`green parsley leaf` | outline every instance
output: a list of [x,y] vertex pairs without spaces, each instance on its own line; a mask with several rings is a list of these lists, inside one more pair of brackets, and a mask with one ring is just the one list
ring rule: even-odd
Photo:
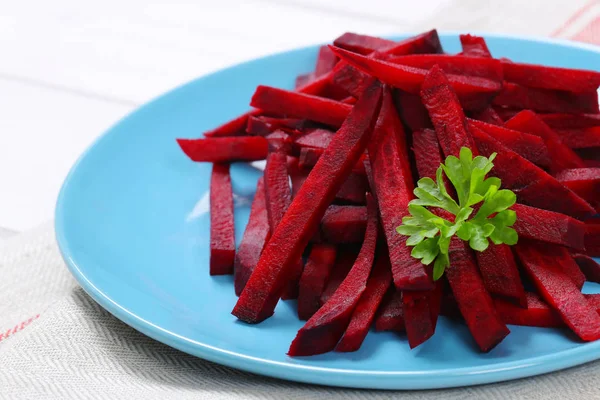
[[[509,209],[516,201],[516,196],[511,190],[501,189],[501,180],[496,177],[486,177],[493,168],[494,153],[488,158],[480,156],[474,158],[470,149],[463,147],[460,151],[459,157],[449,156],[439,167],[436,172],[436,179],[420,178],[414,191],[416,198],[410,202],[408,208],[409,214],[402,219],[402,225],[397,227],[397,232],[408,237],[406,241],[407,246],[414,246],[410,254],[426,265],[433,263],[433,280],[439,279],[450,262],[448,253],[451,239],[455,235],[468,242],[470,247],[477,251],[485,251],[491,243],[514,245],[518,240],[518,235],[511,226],[515,223],[517,216],[515,211]],[[450,221],[437,215],[433,212],[436,208],[443,209],[454,215],[454,221]],[[457,202],[447,190],[444,175],[450,181],[456,194]],[[474,216],[474,206],[480,204]]]

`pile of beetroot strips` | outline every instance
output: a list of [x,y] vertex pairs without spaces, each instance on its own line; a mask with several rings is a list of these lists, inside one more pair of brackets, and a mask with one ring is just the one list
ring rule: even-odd
[[[307,321],[289,347],[289,356],[302,356],[334,351],[348,352],[359,349],[370,328],[404,333],[412,349],[434,335],[439,315],[463,319],[477,345],[484,352],[491,350],[510,333],[507,324],[544,327],[567,327],[585,342],[600,339],[600,298],[580,292],[585,281],[600,282],[600,267],[592,257],[600,256],[600,197],[600,117],[597,92],[600,73],[519,63],[493,58],[483,38],[461,34],[462,52],[455,55],[444,53],[435,29],[399,42],[346,32],[330,45],[319,48],[315,71],[297,77],[295,91],[259,85],[251,100],[252,110],[196,139],[179,139],[178,144],[192,161],[213,162],[210,201],[211,223],[210,274],[234,274],[235,292],[239,297],[232,314],[251,325],[271,317],[280,299],[297,299],[299,318]],[[431,268],[412,256],[405,237],[397,233],[419,178],[434,178],[439,165],[450,155],[458,156],[462,147],[469,147],[475,156],[497,154],[490,175],[501,179],[503,189],[511,189],[517,196],[515,229],[520,237],[516,246],[494,245],[479,253],[455,235],[448,251],[450,263],[441,279],[433,281]],[[235,250],[234,217],[229,163],[266,160],[264,175],[258,182],[245,234]]]

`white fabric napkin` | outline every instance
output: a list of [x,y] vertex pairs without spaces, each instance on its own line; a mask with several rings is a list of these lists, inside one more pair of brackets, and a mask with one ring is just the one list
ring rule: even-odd
[[[54,399],[77,398],[120,399],[223,399],[240,398],[296,399],[323,398],[385,399],[398,396],[397,392],[343,389],[293,383],[259,376],[220,366],[180,352],[153,340],[128,327],[102,309],[79,288],[62,261],[55,243],[52,223],[35,230],[0,242],[0,399]],[[506,32],[570,38],[600,44],[600,2],[581,0],[529,0],[457,0],[441,10],[426,24],[400,28],[417,31],[435,27],[442,30]],[[402,392],[401,397],[409,399],[600,399],[600,392],[596,383],[600,373],[600,361],[548,375],[509,382],[475,387],[436,391]]]

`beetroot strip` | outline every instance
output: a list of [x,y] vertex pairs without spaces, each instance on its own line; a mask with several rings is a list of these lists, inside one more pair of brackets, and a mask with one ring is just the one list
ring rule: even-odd
[[233,273],[235,254],[235,240],[233,199],[229,164],[219,164],[215,163],[212,170],[210,186],[210,275],[221,275]]
[[575,253],[577,254],[573,254],[573,259],[578,265],[580,269],[585,276],[586,280],[591,282],[600,283],[600,265],[592,258],[584,254],[579,254]]
[[520,202],[531,206],[550,210],[579,218],[584,218],[595,213],[594,209],[583,199],[570,190],[544,171],[505,146],[481,130],[477,129],[471,130],[481,154],[488,157],[496,151],[497,155],[494,161],[494,174],[502,180],[503,187],[513,190]]
[[330,299],[320,308],[298,332],[289,349],[288,356],[303,356],[323,353],[333,350],[347,327],[353,311],[366,287],[373,264],[377,239],[378,221],[376,205],[372,197],[368,196],[367,200],[368,216],[368,225],[360,252],[352,268],[345,279]]
[[[392,86],[410,93],[419,93],[428,71],[423,69],[405,66],[367,57],[338,48],[333,47],[332,50],[343,60],[369,75],[375,77]],[[501,89],[501,85],[497,82],[487,79],[476,77],[468,77],[457,75],[448,75],[448,79],[450,83],[465,107],[471,109],[481,109],[488,105],[492,97]],[[339,65],[333,72],[338,71]]]
[[510,332],[495,310],[492,300],[482,281],[473,256],[466,243],[454,236],[451,241],[449,253],[450,263],[445,272],[460,310],[475,341],[483,352],[489,351],[504,339]]
[[515,82],[525,86],[549,89],[561,90],[579,93],[584,92],[595,92],[600,84],[600,73],[593,71],[544,66],[538,65],[503,61],[502,64],[506,81]]
[[407,237],[397,233],[396,229],[402,222],[402,218],[407,215],[408,202],[413,198],[412,191],[414,187],[408,156],[405,134],[395,109],[390,90],[385,88],[380,114],[371,139],[368,145],[368,150],[372,174],[373,188],[378,202],[380,215],[388,247],[394,283],[399,290],[419,290],[432,288],[433,284],[422,263],[410,255],[410,249],[406,244]]
[[484,252],[476,252],[477,261],[482,277],[485,286],[490,294],[504,297],[523,307],[527,306],[527,301],[525,292],[513,254],[509,246],[504,244],[498,245],[491,244]]
[[589,256],[596,257],[600,257],[600,222],[595,222],[590,220],[586,222],[586,231],[584,239],[585,253]]
[[362,294],[353,312],[349,323],[342,337],[336,346],[335,350],[339,352],[348,352],[357,351],[361,346],[372,324],[382,300],[392,283],[391,270],[388,257],[379,255],[367,282],[365,291]]
[[575,334],[585,341],[592,341],[600,338],[600,316],[596,310],[588,304],[587,300],[573,282],[553,260],[545,256],[534,244],[522,241],[514,247],[518,256],[542,298],[558,312],[563,320]]
[[217,138],[195,139],[176,139],[183,152],[193,161],[198,162],[212,162],[219,163],[239,161],[252,161],[263,160],[267,157],[268,149],[268,144],[266,138],[256,136],[254,137],[229,137]]
[[272,315],[282,291],[289,280],[293,265],[299,258],[332,200],[362,154],[368,142],[380,108],[382,88],[380,84],[374,83],[372,87],[363,94],[342,126],[336,134],[294,199],[263,252],[259,262],[231,314],[246,322],[257,323]]
[[483,78],[501,82],[503,77],[502,66],[499,60],[488,58],[475,57],[459,55],[437,54],[424,54],[422,55],[410,55],[391,57],[385,60],[389,62],[427,70],[431,69],[434,65],[438,65],[445,73],[449,74],[470,76]]
[[466,122],[466,118],[455,92],[449,84],[447,77],[439,67],[434,67],[429,72],[423,83],[421,90],[421,97],[425,106],[428,110],[430,117],[435,129],[441,147],[445,156],[453,155],[458,157],[461,148],[466,147],[472,150],[474,154],[478,154],[474,142]]
[[404,332],[405,330],[404,314],[402,296],[403,295],[401,291],[393,290],[384,298],[375,321],[375,327],[377,331],[387,331]]
[[315,244],[312,248],[305,267],[302,273],[299,284],[298,307],[298,315],[301,320],[308,320],[311,316],[317,312],[320,307],[320,297],[331,272],[333,268],[336,257],[336,246],[325,244]]
[[[281,152],[273,152],[267,158],[267,162],[264,175],[265,179],[265,196],[271,236],[273,234],[291,203],[291,192],[289,182],[287,167],[287,157],[285,153]],[[288,283],[282,294],[282,299],[287,299],[296,298],[298,294],[298,284],[303,268],[302,260],[300,256],[293,266],[293,270],[290,274],[290,278]]]
[[585,233],[585,224],[575,219],[564,214],[528,206],[521,204],[515,204],[512,208],[517,214],[517,219],[513,227],[521,237],[527,238],[560,245],[568,246],[575,249],[583,250],[583,245]]
[[504,82],[501,90],[493,100],[493,105],[517,109],[530,109],[538,112],[553,113],[559,112],[578,113],[590,113],[597,112],[598,108],[598,97],[595,91],[583,93],[574,93],[570,92],[526,87],[521,85],[509,82]]
[[565,169],[576,168],[580,168],[584,167],[583,160],[572,150],[562,142],[560,136],[546,124],[532,111],[526,110],[519,113],[506,122],[505,125],[508,128],[523,132],[527,132],[541,137],[545,142],[551,162],[550,168],[551,172],[555,173]]
[[252,97],[251,105],[259,108],[265,111],[280,114],[289,117],[303,118],[322,123],[335,127],[341,126],[352,108],[352,105],[347,104],[326,98],[259,85]]
[[324,241],[330,243],[340,244],[361,242],[363,240],[365,231],[367,224],[367,209],[363,206],[349,206],[331,205],[328,208],[322,220],[316,237],[318,241]]
[[494,125],[479,121],[469,119],[467,124],[473,125],[483,130],[500,142],[526,159],[539,166],[544,167],[549,167],[551,163],[551,158],[545,143],[541,137],[521,131],[509,129],[505,127]]
[[460,34],[460,40],[463,51],[462,54],[466,56],[472,57],[476,57],[491,58],[492,56],[490,51],[483,37],[467,34]]
[[257,263],[270,234],[265,197],[264,184],[264,179],[262,176],[258,181],[255,195],[252,204],[249,219],[247,224],[239,247],[235,257],[234,268],[234,285],[236,296],[240,295]]

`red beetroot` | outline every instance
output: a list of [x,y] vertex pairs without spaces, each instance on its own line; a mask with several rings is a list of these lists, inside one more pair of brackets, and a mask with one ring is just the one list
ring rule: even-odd
[[[494,305],[501,319],[507,324],[522,326],[527,326],[551,328],[556,327],[564,327],[565,325],[559,314],[535,293],[527,292],[526,294],[527,306],[524,308],[502,299],[494,298]],[[455,319],[459,319],[460,317],[455,300],[451,297],[447,297],[444,304],[443,315]],[[586,294],[584,296],[589,304],[600,312],[600,296],[595,294],[591,295]]]
[[[252,110],[231,120],[211,131],[205,132],[205,137],[225,137],[230,136],[243,135],[250,116],[256,116],[260,114],[262,110]],[[318,78],[309,80],[304,86],[296,88],[297,92],[314,95],[325,95],[329,91],[331,91],[331,74],[326,74]]]
[[308,320],[320,307],[320,297],[331,272],[333,268],[336,257],[336,247],[328,244],[315,244],[312,248],[305,267],[302,273],[299,283],[298,308],[298,315],[301,320]]
[[[361,204],[365,204],[365,194],[368,189],[368,184],[364,175],[352,172],[349,176],[336,195],[336,199],[347,202]],[[301,169],[298,164],[298,160],[296,157],[293,169],[289,169],[289,172],[292,183],[292,198],[294,198],[310,172],[305,169]]]
[[[413,132],[413,152],[415,159],[418,174],[420,178],[428,177],[435,180],[436,178],[436,170],[443,161],[441,152],[436,133],[431,130],[425,130],[421,132]],[[443,177],[447,191],[452,194],[455,193],[454,187],[451,185],[449,181],[444,175]]]
[[403,40],[378,50],[390,55],[426,54],[427,53],[443,53],[442,46],[436,29],[431,30],[423,33]]
[[315,77],[313,72],[310,73],[297,75],[299,76],[296,77],[294,88],[295,86],[295,91],[313,81]]
[[384,52],[395,55],[433,53],[442,53],[441,44],[436,30],[431,30],[419,35],[397,42],[370,36],[351,33],[345,33],[334,41],[335,46],[357,53],[366,55],[376,51]]
[[531,133],[540,137],[544,140],[547,147],[551,162],[550,170],[555,173],[562,170],[572,168],[582,168],[584,165],[582,159],[572,150],[562,143],[560,137],[533,112],[528,110],[524,110],[506,122],[505,127],[523,132]]
[[[267,159],[264,176],[265,182],[265,197],[271,235],[274,233],[291,203],[291,195],[287,167],[287,157],[285,153],[281,152],[270,153]],[[293,267],[293,271],[290,271],[290,278],[288,283],[282,294],[282,299],[287,299],[296,298],[298,294],[298,284],[303,268],[302,260],[299,256]]]
[[[333,47],[332,50],[343,60],[369,75],[373,76],[392,86],[410,93],[419,93],[428,71],[423,69],[405,66],[367,57],[338,48]],[[501,89],[501,85],[497,82],[483,78],[473,77],[468,77],[457,75],[448,75],[449,82],[461,100],[464,107],[471,109],[480,109],[485,107],[496,93]],[[341,67],[337,66],[333,73],[339,72]],[[356,85],[361,88],[365,85],[360,83]],[[357,88],[356,92],[361,92]]]
[[347,206],[331,205],[328,208],[321,222],[317,236],[318,241],[324,241],[330,243],[340,244],[351,243],[359,243],[363,240],[367,222],[367,211],[365,207],[361,206]]
[[252,110],[235,118],[216,128],[212,130],[205,132],[204,135],[207,138],[227,137],[232,136],[243,136],[250,116],[254,116],[259,114],[260,110]]
[[494,299],[494,303],[496,310],[504,322],[508,324],[523,326],[546,327],[560,327],[564,325],[558,313],[556,312],[534,293],[527,293],[525,307],[519,307],[510,302],[500,299]]
[[493,105],[519,109],[531,109],[539,112],[554,113],[558,112],[579,113],[590,113],[597,112],[598,108],[598,97],[596,92],[576,93],[527,87],[514,83],[504,81],[501,92],[493,99]]
[[[315,166],[324,151],[323,149],[313,148],[308,147],[304,147],[300,149],[299,164],[300,168],[310,168]],[[364,167],[364,155],[361,155],[359,160],[352,169],[352,172],[360,175],[365,176],[366,173]]]
[[231,274],[233,271],[235,251],[234,213],[231,180],[229,172],[229,164],[213,164],[210,187],[210,275],[218,275]]
[[425,267],[421,262],[410,255],[410,249],[406,244],[407,237],[397,233],[396,228],[402,223],[402,219],[407,213],[408,202],[414,197],[412,193],[414,186],[407,152],[405,135],[396,111],[390,91],[386,88],[384,92],[380,114],[371,139],[368,145],[368,151],[372,174],[370,181],[374,183],[372,187],[378,201],[380,215],[388,247],[393,277],[395,285],[399,290],[419,290],[432,288],[432,281],[425,271]]
[[586,231],[584,239],[585,249],[586,249],[585,253],[589,256],[596,257],[600,257],[600,222],[591,221],[591,220],[586,222]]
[[243,237],[235,257],[234,270],[234,284],[236,296],[240,295],[257,263],[264,247],[268,239],[270,232],[266,206],[264,184],[264,179],[261,177],[258,182],[250,213],[249,219],[244,232]]
[[598,283],[600,283],[600,265],[592,258],[586,255],[585,254],[573,254],[573,258],[585,276],[587,281]]
[[260,117],[250,116],[247,121],[246,129],[246,133],[250,135],[265,136],[274,131],[275,129],[272,128],[271,125],[261,119]]
[[365,149],[368,142],[380,108],[382,90],[380,84],[374,83],[371,88],[365,91],[340,129],[336,134],[301,188],[266,246],[256,267],[232,312],[233,315],[246,322],[257,323],[272,315],[278,300],[286,284],[292,279],[294,263],[298,260],[329,205]]
[[315,67],[314,72],[298,75],[295,82],[295,89],[297,90],[309,84],[314,81],[318,78],[327,75],[333,68],[339,59],[331,51],[327,46],[320,46]]
[[269,150],[269,152],[277,152],[290,153],[292,149],[293,145],[293,140],[290,135],[285,132],[281,130],[277,130],[264,137],[267,139]]
[[334,132],[326,129],[317,128],[312,130],[305,134],[300,136],[296,139],[295,144],[300,147],[309,147],[314,148],[325,149],[329,144],[333,138]]
[[488,107],[485,109],[471,114],[472,118],[489,124],[500,126],[504,126],[504,121],[496,111],[493,107]]
[[427,54],[423,55],[411,55],[391,57],[385,60],[389,62],[427,70],[432,68],[434,65],[438,65],[445,73],[450,74],[460,75],[484,78],[500,82],[502,82],[503,75],[502,68],[500,61],[492,58],[481,58],[457,55],[439,54]]
[[591,306],[596,309],[600,314],[600,295],[598,294],[585,294],[586,299]]
[[591,114],[576,114],[562,113],[541,115],[542,120],[553,129],[579,129],[600,126],[600,114],[595,111]]
[[427,291],[404,291],[402,296],[405,328],[410,348],[412,349],[420,345],[432,336],[435,331],[435,324],[432,318],[433,310],[431,309],[430,300],[433,294],[433,290]]
[[341,126],[352,108],[352,105],[321,97],[259,85],[251,99],[251,106],[259,108],[264,111],[284,115],[288,117],[302,118],[322,123],[336,127]]
[[543,66],[539,65],[510,62],[503,61],[502,64],[506,81],[514,82],[525,86],[546,89],[551,89],[568,91],[577,93],[588,92],[595,92],[600,84],[600,73],[592,71]]
[[600,160],[590,159],[588,159],[584,158],[584,163],[587,169],[588,168],[600,168]]
[[343,336],[336,346],[335,350],[341,352],[348,352],[357,351],[362,344],[373,322],[376,313],[384,296],[391,285],[391,270],[388,257],[384,254],[383,257],[379,255],[367,282],[366,287],[353,311],[350,321]]
[[404,332],[405,330],[404,314],[402,296],[402,292],[394,290],[385,297],[380,307],[375,323],[375,327],[377,331],[387,331]]
[[288,133],[293,134],[310,126],[310,125],[306,120],[289,118],[277,118],[262,116],[250,116],[247,123],[246,132],[250,135],[254,135],[265,136],[274,131],[280,129]]
[[563,170],[555,176],[558,181],[586,200],[600,212],[600,168],[580,168],[576,169]]
[[314,73],[315,76],[318,77],[322,76],[332,71],[339,59],[337,57],[329,48],[328,46],[322,46],[319,48],[319,52],[317,56],[317,60]]
[[577,288],[581,290],[585,282],[585,276],[566,248],[562,246],[549,245],[549,244],[536,241],[533,241],[537,250],[544,253],[544,257],[562,270],[566,276],[568,276],[573,282]]
[[290,177],[292,189],[292,199],[294,199],[308,176],[309,172],[308,170],[300,168],[298,158],[289,158],[292,160],[288,164],[288,173]]
[[471,130],[481,154],[489,157],[493,152],[497,153],[494,163],[494,175],[502,180],[502,186],[515,192],[519,201],[538,208],[547,209],[579,218],[584,218],[595,213],[594,209],[584,200],[541,169],[500,143],[484,132],[478,129]]
[[352,173],[347,179],[342,186],[338,192],[336,196],[337,199],[342,200],[353,203],[361,204],[365,204],[365,195],[369,188],[368,182],[365,176],[360,174]]
[[503,297],[522,307],[527,307],[527,302],[525,292],[514,257],[511,250],[510,246],[504,244],[498,245],[491,244],[484,252],[476,252],[477,261],[485,287],[490,294]]
[[418,94],[413,94],[398,90],[394,90],[393,95],[397,111],[406,127],[412,132],[426,129],[433,128],[429,115]]
[[375,202],[370,195],[367,199],[368,216],[368,225],[361,250],[351,270],[330,299],[316,312],[299,332],[289,348],[288,355],[293,356],[300,356],[318,354],[333,350],[348,325],[352,312],[365,289],[373,264],[377,240],[378,220]]
[[445,156],[453,155],[458,157],[461,147],[469,147],[475,154],[477,153],[475,145],[468,128],[463,110],[454,91],[450,85],[446,76],[441,69],[437,67],[433,67],[429,72],[423,83],[421,90],[421,97],[425,106],[428,110],[432,122],[435,128],[438,140]]
[[507,121],[515,115],[521,111],[523,110],[519,109],[506,108],[498,106],[494,106],[492,107],[494,110],[503,121]]
[[445,272],[462,315],[472,335],[482,352],[490,351],[508,335],[510,331],[502,321],[495,310],[492,300],[484,285],[479,273],[472,253],[465,242],[454,236],[451,241],[449,253],[450,263]]
[[393,41],[377,37],[347,32],[334,40],[334,45],[347,50],[365,55],[367,55],[375,51],[384,49],[396,43]]
[[[391,55],[400,55],[430,53],[443,53],[437,32],[433,30],[423,34],[412,37],[398,43],[393,43],[386,45],[381,43],[377,46],[373,46],[372,50],[369,54],[369,58],[385,59]],[[369,76],[350,65],[342,61],[336,67],[332,75],[332,79],[336,86],[341,88],[355,97],[359,96],[367,85],[368,87]]]
[[515,204],[512,208],[517,214],[517,219],[513,227],[521,237],[527,238],[560,245],[568,246],[572,248],[582,250],[583,248],[583,240],[585,233],[585,226],[582,222],[563,214],[520,204]]
[[352,249],[346,248],[340,249],[346,254],[342,254],[336,261],[334,268],[320,297],[320,302],[322,305],[328,302],[345,279],[355,263],[357,259],[357,253]]
[[543,139],[537,136],[527,133],[505,128],[505,127],[494,125],[475,120],[469,120],[468,123],[481,129],[502,143],[507,147],[514,151],[533,163],[542,167],[548,167],[550,164],[550,156]]
[[436,175],[436,170],[443,161],[436,133],[432,130],[428,129],[420,132],[413,132],[413,150],[415,157],[418,173],[420,178],[428,177],[434,179]]
[[569,277],[565,274],[563,269],[549,257],[545,257],[544,253],[537,248],[535,244],[522,240],[515,247],[517,254],[541,297],[558,312],[563,320],[575,334],[585,341],[592,341],[600,338],[600,316],[594,308],[590,306],[584,296]]
[[464,35],[460,35],[460,40],[463,50],[462,54],[466,56],[475,57],[491,57],[491,53],[488,48],[484,38],[479,36],[470,35],[469,33]]
[[562,130],[558,130],[557,133],[564,144],[573,149],[584,149],[598,147],[600,146],[600,127],[591,127],[589,128],[572,129]]
[[193,139],[176,139],[183,152],[193,161],[200,162],[213,162],[218,163],[240,161],[252,161],[263,160],[267,157],[268,149],[268,143],[266,139],[262,137],[225,137],[221,138]]
[[285,153],[281,152],[273,152],[267,157],[267,161],[264,173],[264,185],[266,204],[271,234],[273,233],[283,217],[287,209],[291,203],[291,195],[288,177],[287,166],[287,157]]

